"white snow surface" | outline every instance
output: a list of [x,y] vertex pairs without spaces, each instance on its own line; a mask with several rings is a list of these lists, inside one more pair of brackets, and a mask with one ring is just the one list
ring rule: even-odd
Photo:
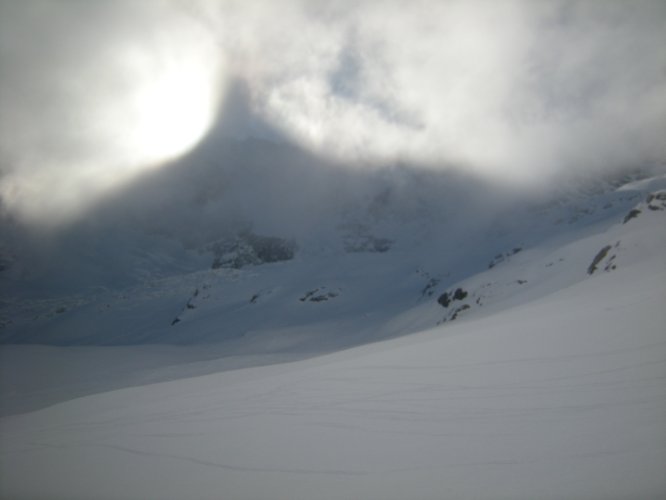
[[[610,499],[666,498],[666,210],[650,209],[644,195],[664,188],[662,178],[638,182],[587,200],[583,208],[552,208],[537,222],[496,240],[505,248],[493,268],[454,265],[480,261],[480,256],[464,260],[465,246],[425,259],[402,246],[381,254],[353,254],[337,258],[313,256],[240,270],[204,271],[157,280],[114,296],[62,298],[47,304],[18,300],[8,305],[17,333],[35,331],[35,339],[96,339],[96,321],[103,332],[135,320],[179,343],[197,333],[197,341],[184,345],[84,346],[8,345],[1,347],[0,499],[443,499]],[[445,308],[436,302],[439,295],[461,289],[468,294]],[[314,287],[333,297],[318,304],[299,300]],[[642,212],[623,224],[624,214],[632,207]],[[43,315],[65,302],[69,311]],[[146,319],[146,311],[155,309],[163,316]],[[169,326],[173,314],[181,314],[181,323]],[[424,288],[435,277],[431,296]],[[232,333],[216,337],[222,327]],[[189,298],[196,308],[184,307]]]
[[481,319],[299,362],[239,370],[88,396],[2,421],[0,490],[3,498],[151,498],[318,499],[459,498],[661,498],[666,490],[666,347],[663,284],[666,277],[662,260],[655,273],[655,262],[640,264],[578,284],[539,301]]

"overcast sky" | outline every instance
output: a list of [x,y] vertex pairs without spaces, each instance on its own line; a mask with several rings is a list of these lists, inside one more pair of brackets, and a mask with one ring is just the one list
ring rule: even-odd
[[561,173],[666,161],[666,3],[662,1],[408,1],[266,1],[0,0],[0,195],[6,211],[30,221],[65,218],[149,168],[155,168],[195,147],[224,109],[236,109],[225,100],[230,82],[243,82],[249,102],[242,109],[249,116],[228,118],[224,129],[237,137],[259,132],[264,122],[315,154],[363,167],[370,163],[412,162],[436,168],[460,167],[497,180],[524,185]]

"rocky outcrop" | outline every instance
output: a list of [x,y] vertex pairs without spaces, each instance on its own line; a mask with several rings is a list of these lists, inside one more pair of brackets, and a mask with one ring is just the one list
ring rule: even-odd
[[497,254],[490,262],[488,265],[488,269],[491,269],[502,262],[506,261],[511,257],[522,251],[522,247],[516,247],[511,250],[507,252]]
[[627,213],[623,220],[623,224],[625,224],[631,220],[637,218],[646,209],[653,212],[666,210],[666,190],[659,190],[647,195],[645,202],[641,203]]
[[352,253],[359,252],[366,252],[383,253],[388,251],[391,247],[393,243],[392,240],[385,238],[380,238],[372,236],[365,236],[363,238],[345,242],[345,250]]
[[361,223],[349,222],[338,226],[338,230],[342,232],[342,241],[344,250],[349,253],[359,253],[363,252],[378,253],[384,253],[391,249],[393,241],[387,238],[377,236],[373,234],[368,226]]
[[666,210],[666,190],[662,190],[651,193],[647,196],[646,203],[649,210],[655,211],[659,211]]
[[608,245],[604,246],[595,256],[592,261],[587,270],[587,275],[591,275],[598,270],[597,269],[603,265],[603,270],[607,272],[614,270],[618,267],[615,262],[616,254],[610,250],[619,248],[620,242],[619,240],[614,246]]
[[591,275],[597,270],[597,267],[602,260],[606,257],[608,253],[611,249],[611,245],[606,245],[596,254],[588,268],[587,271],[588,274]]
[[623,220],[623,224],[625,224],[628,222],[632,219],[638,217],[642,212],[641,210],[637,209],[631,209],[624,218]]
[[334,298],[338,297],[340,293],[340,289],[334,290],[327,290],[327,287],[324,286],[307,291],[303,296],[298,299],[302,302],[311,302],[315,303],[324,302]]
[[430,278],[424,287],[421,292],[421,297],[429,297],[433,295],[438,284],[439,284],[440,280],[435,278]]
[[[451,292],[445,292],[438,297],[438,303],[443,307],[448,309],[453,302],[459,302],[465,300],[469,295],[467,291],[459,287]],[[471,308],[469,304],[464,303],[454,308],[453,307],[442,321],[451,321],[457,319],[460,313]]]
[[199,294],[199,290],[197,287],[194,291],[191,297],[190,297],[181,311],[171,322],[171,327],[182,321],[183,317],[188,310],[196,309],[195,301]]
[[261,236],[250,232],[245,232],[230,240],[217,242],[211,246],[214,256],[212,269],[226,268],[239,269],[245,266],[284,261],[293,259],[297,248],[295,242],[276,237]]
[[456,301],[462,301],[468,296],[468,292],[458,287],[455,291],[451,292],[446,292],[440,295],[438,299],[439,304],[446,308],[450,305],[451,302]]

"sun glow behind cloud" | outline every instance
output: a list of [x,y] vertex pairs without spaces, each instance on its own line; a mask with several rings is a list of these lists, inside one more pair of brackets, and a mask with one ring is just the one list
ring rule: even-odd
[[[217,110],[220,98],[221,82],[210,69],[210,63],[197,51],[201,48],[180,45],[176,47],[169,47],[169,53],[160,55],[145,50],[141,47],[132,47],[123,53],[121,66],[125,67],[131,83],[125,94],[117,96],[117,101],[108,104],[103,120],[108,118],[111,125],[119,129],[120,146],[135,153],[137,157],[134,163],[148,165],[178,156],[189,149],[200,140],[209,128]],[[180,52],[175,55],[171,51]]]
[[[660,0],[615,1],[447,0],[374,0],[326,2],[315,0],[98,0],[89,2],[40,0],[0,0],[0,87],[3,113],[0,117],[0,196],[6,210],[36,222],[63,220],[80,213],[95,200],[140,174],[192,149],[218,118],[232,137],[243,137],[254,130],[271,130],[322,157],[335,159],[351,166],[408,163],[439,169],[455,166],[504,183],[531,185],[562,173],[666,161],[666,50],[666,3]],[[236,107],[244,116],[217,116],[228,81],[242,82],[248,102]]]
[[[48,15],[54,5],[42,4],[46,12],[38,11],[36,3],[23,20],[56,46],[45,48],[53,60],[14,60],[15,79],[7,77],[9,84],[3,99],[4,110],[17,121],[2,123],[3,174],[0,192],[4,204],[24,218],[34,223],[61,222],[77,215],[100,197],[130,181],[148,169],[157,167],[191,149],[203,138],[215,119],[224,93],[223,60],[213,37],[196,20],[161,2],[122,2],[112,7],[94,2],[86,6],[76,3],[62,3],[52,21]],[[99,32],[92,26],[96,22],[102,23]]]

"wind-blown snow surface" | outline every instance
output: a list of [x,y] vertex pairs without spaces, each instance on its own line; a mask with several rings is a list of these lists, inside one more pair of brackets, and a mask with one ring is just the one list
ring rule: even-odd
[[663,256],[590,279],[541,300],[488,317],[306,361],[229,372],[116,391],[78,399],[29,414],[2,420],[2,498],[232,498],[236,499],[359,498],[659,498],[666,492],[666,346],[663,295],[666,272]]
[[[413,287],[417,294],[410,306],[365,323],[352,313],[364,307],[334,309],[325,321],[281,331],[257,330],[237,339],[221,361],[169,365],[167,347],[152,358],[156,367],[167,365],[167,373],[154,372],[154,380],[171,380],[91,395],[29,413],[4,417],[0,422],[0,494],[1,498],[134,499],[138,498],[327,499],[482,498],[497,499],[660,498],[666,496],[666,268],[665,212],[659,199],[646,194],[663,192],[663,178],[635,183],[588,202],[561,233],[545,228],[551,237],[531,240],[516,254],[510,246],[484,271],[441,280],[431,297],[419,298],[427,282],[395,282],[402,302]],[[366,342],[418,330],[422,332],[307,359],[213,373],[235,359],[242,366],[244,354],[301,357],[329,339],[328,351],[351,345],[356,333]],[[400,260],[387,254],[356,256],[341,267],[351,276],[372,263],[380,275]],[[200,305],[181,323],[215,321],[220,316]],[[468,295],[444,308],[436,302],[437,294],[462,288]],[[344,290],[329,302],[309,304],[286,293],[277,305],[296,300],[294,307],[327,307],[346,295]],[[451,310],[464,303],[468,305],[453,323]],[[279,262],[261,272],[282,276]],[[407,262],[391,276],[400,276],[412,263]],[[539,225],[518,233],[526,239]],[[625,220],[629,208],[641,212]]]

